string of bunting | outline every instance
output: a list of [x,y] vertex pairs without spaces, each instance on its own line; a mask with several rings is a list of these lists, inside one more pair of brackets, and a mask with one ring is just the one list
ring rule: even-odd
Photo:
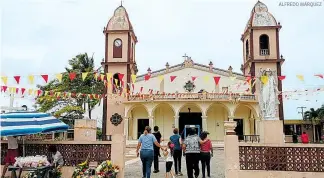
[[[7,76],[1,76],[1,80],[4,85],[7,85],[9,79],[14,81],[16,84],[20,84],[23,78],[24,79],[30,84],[35,84],[35,82],[36,78],[40,78],[46,83],[48,83],[50,76],[53,77],[53,76],[60,82],[62,82],[63,76],[64,75],[68,75],[68,78],[72,81],[77,78],[76,77],[80,76],[83,81],[88,77],[92,75],[96,80],[105,82],[106,80],[108,86],[110,82],[107,82],[108,81],[111,81],[111,83],[117,83],[119,79],[121,82],[124,78],[124,74],[118,73],[118,79],[115,77],[114,79],[112,73],[106,73],[106,74],[94,72],[94,73],[87,72],[81,73],[71,72],[69,73],[60,73],[52,75],[47,74],[35,75],[24,76],[18,75],[9,77]],[[221,78],[220,76],[213,76],[212,78],[217,86]],[[263,83],[267,83],[268,79],[267,76],[262,76],[259,78]],[[246,76],[246,81],[254,80],[258,78],[254,76]],[[150,80],[151,76],[150,74],[146,74],[144,77],[144,81],[146,81]],[[137,75],[131,75],[132,83],[136,83]],[[304,81],[304,75],[296,75],[297,79],[301,81]],[[324,79],[324,74],[314,74],[314,76],[320,78],[320,79]],[[205,82],[209,82],[209,80],[211,76],[204,76],[202,77]],[[178,76],[169,76],[170,78],[170,82],[174,82]],[[282,81],[286,79],[286,76],[278,76],[278,80]],[[160,80],[164,80],[165,79],[164,75],[157,76]],[[229,76],[232,81],[236,80],[236,76]],[[199,77],[197,76],[193,76],[190,78],[194,81]]]

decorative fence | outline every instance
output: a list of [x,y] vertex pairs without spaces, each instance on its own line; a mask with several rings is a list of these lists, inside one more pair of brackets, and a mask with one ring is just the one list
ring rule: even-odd
[[213,100],[219,101],[226,100],[224,101],[231,100],[252,101],[257,101],[256,96],[254,95],[250,95],[246,94],[242,95],[235,93],[228,94],[220,93],[205,93],[207,94],[201,93],[168,93],[164,94],[150,94],[152,95],[146,94],[136,94],[128,96],[128,101],[134,101],[153,100],[157,100],[155,101],[162,100],[210,100],[215,101]]
[[[91,143],[87,144],[81,144],[73,142],[74,143],[62,142],[58,142],[56,143],[52,142],[48,143],[45,142],[41,143],[30,144],[32,143],[25,144],[25,156],[46,155],[49,159],[53,156],[47,150],[50,145],[55,145],[62,155],[64,159],[64,166],[74,166],[83,162],[89,157],[89,161],[96,161],[101,162],[107,160],[111,160],[111,144],[102,142],[94,144]],[[5,158],[4,157],[7,151],[7,143],[1,143],[1,158]],[[22,156],[23,150],[23,146],[21,143],[19,146],[19,152]],[[1,164],[4,164],[3,159],[1,159]]]
[[324,172],[324,147],[279,147],[257,146],[239,146],[239,154],[240,170],[261,170],[286,171],[309,172]]

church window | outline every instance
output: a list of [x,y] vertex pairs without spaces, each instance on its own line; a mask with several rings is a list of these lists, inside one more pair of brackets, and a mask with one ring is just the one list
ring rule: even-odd
[[247,39],[245,45],[246,61],[248,59],[249,55],[249,43]]
[[122,58],[122,49],[123,47],[122,40],[118,38],[119,39],[115,39],[114,41],[113,48],[113,58]]
[[119,78],[119,73],[115,73],[113,76],[113,91],[111,92],[116,93],[119,91],[120,91],[121,87],[121,82]]
[[260,36],[259,39],[260,55],[262,56],[269,55],[269,39],[268,35],[264,34]]

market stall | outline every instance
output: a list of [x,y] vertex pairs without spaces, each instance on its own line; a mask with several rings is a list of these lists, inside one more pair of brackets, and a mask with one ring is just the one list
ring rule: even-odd
[[[11,112],[13,113],[0,114],[0,136],[24,136],[33,134],[44,133],[59,132],[66,131],[69,127],[58,119],[46,113],[28,112]],[[23,157],[15,157],[16,161],[14,165],[10,166],[8,170],[12,172],[12,176],[16,178],[15,174],[16,170],[31,171],[33,175],[30,175],[30,177],[34,176],[39,177],[47,177],[52,167],[48,160],[47,156],[37,155],[28,155],[26,158],[25,154],[24,139],[23,140]]]

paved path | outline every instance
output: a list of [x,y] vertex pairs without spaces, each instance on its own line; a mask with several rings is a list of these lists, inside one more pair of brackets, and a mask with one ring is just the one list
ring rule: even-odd
[[[222,150],[214,149],[214,156],[211,161],[211,177],[214,178],[225,178],[224,173],[224,150]],[[131,164],[126,165],[125,174],[125,178],[141,178],[142,176],[142,165],[140,160],[136,161],[135,159]],[[160,168],[160,172],[155,174],[156,173],[152,173],[151,177],[154,178],[164,178],[165,176],[165,161],[164,163],[162,159],[160,159],[159,168]],[[186,178],[187,176],[186,172],[185,159],[186,158],[182,157],[182,173],[184,174],[183,178]],[[201,170],[201,162],[200,165],[200,178],[202,177]],[[153,163],[152,165],[152,171],[153,169]],[[172,169],[174,170],[174,166]]]

